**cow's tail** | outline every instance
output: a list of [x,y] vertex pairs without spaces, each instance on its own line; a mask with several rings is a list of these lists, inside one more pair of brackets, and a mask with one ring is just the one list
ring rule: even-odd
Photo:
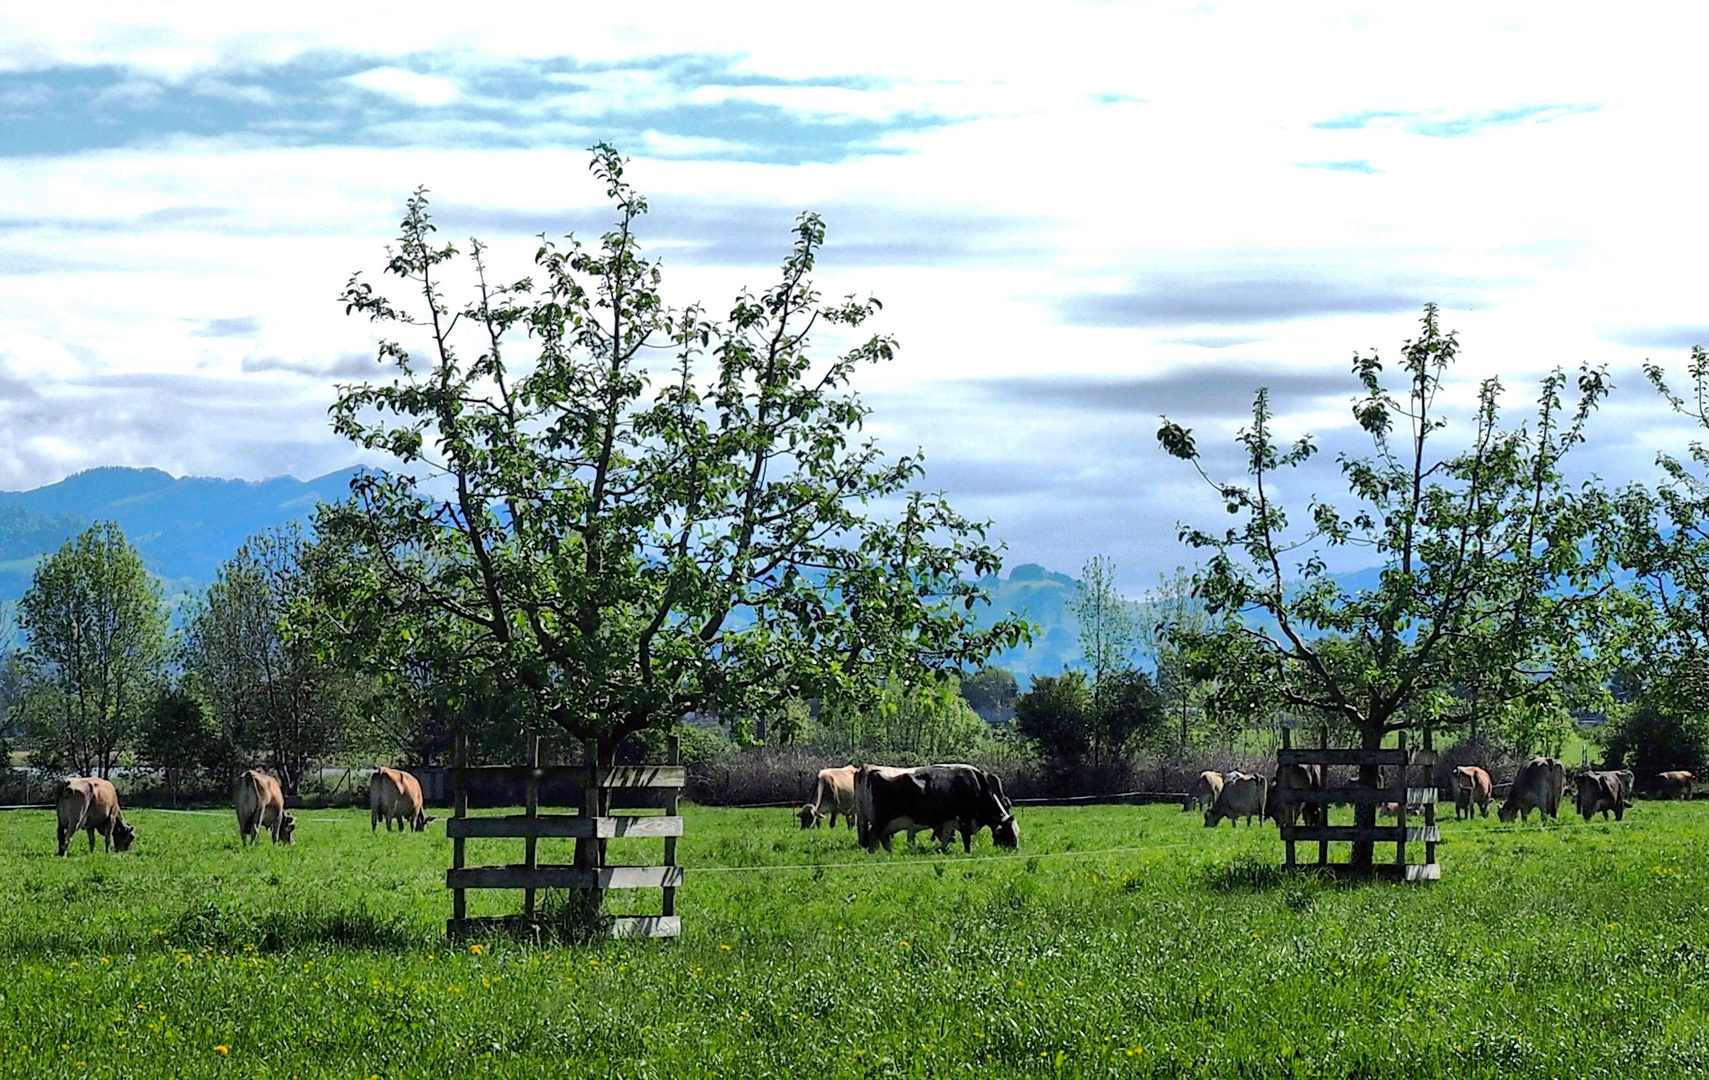
[[[77,822],[69,828],[65,827],[63,815],[57,815],[59,828],[59,844],[62,854],[71,837],[75,837],[78,832],[84,828],[93,803],[92,799],[80,799]],[[73,789],[70,780],[61,778],[57,783],[54,790],[54,798],[56,811],[66,796],[72,793]]]
[[[247,771],[239,778],[238,819],[240,831],[240,844],[248,839],[252,815],[255,830],[258,835],[262,817],[262,793],[259,781],[252,771]],[[245,791],[248,795],[247,806],[243,797]]]
[[863,847],[867,846],[872,829],[873,811],[871,788],[869,780],[869,766],[862,765],[856,769],[854,782],[855,796],[857,842]]

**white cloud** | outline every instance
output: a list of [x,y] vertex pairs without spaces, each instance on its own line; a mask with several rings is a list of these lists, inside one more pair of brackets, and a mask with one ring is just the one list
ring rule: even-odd
[[[68,156],[0,158],[0,338],[10,370],[66,408],[96,408],[69,380],[144,373],[225,379],[252,423],[221,466],[222,440],[139,421],[87,440],[41,425],[33,454],[0,459],[0,485],[34,484],[103,460],[193,462],[198,472],[317,471],[348,453],[324,427],[332,370],[372,346],[371,328],[344,316],[335,298],[351,270],[377,271],[409,190],[426,183],[439,207],[510,224],[483,231],[507,277],[527,272],[533,233],[596,220],[601,201],[581,150],[615,114],[749,105],[801,123],[872,124],[928,113],[948,122],[920,129],[878,129],[873,141],[889,152],[793,166],[710,159],[769,133],[674,131],[644,117],[631,173],[664,221],[674,206],[728,207],[729,257],[701,236],[660,237],[672,299],[719,308],[784,253],[794,210],[835,207],[820,281],[825,294],[877,294],[904,348],[896,365],[863,375],[864,386],[918,407],[879,419],[898,450],[922,444],[945,476],[1042,476],[1022,494],[969,490],[970,510],[993,513],[1022,556],[1073,570],[1091,542],[1111,545],[1136,583],[1184,557],[1171,549],[1176,518],[1218,519],[1152,446],[1154,415],[1096,422],[991,403],[984,412],[933,406],[964,380],[1062,373],[1132,376],[1227,359],[1342,374],[1354,349],[1394,354],[1417,314],[1342,310],[1300,319],[1216,318],[1202,325],[1068,326],[1061,313],[1079,296],[1286,277],[1412,282],[1476,300],[1445,315],[1462,333],[1464,378],[1499,372],[1516,386],[1556,364],[1684,360],[1644,341],[1644,327],[1701,327],[1709,222],[1698,211],[1696,55],[1703,15],[1676,7],[1627,10],[1593,21],[1562,18],[1557,7],[1444,4],[1354,18],[1335,8],[1260,3],[1060,6],[996,20],[985,5],[874,4],[860,17],[817,26],[799,7],[653,4],[624,15],[565,7],[512,20],[504,3],[397,24],[388,13],[313,1],[281,7],[123,2],[87,19],[21,4],[0,12],[0,71],[105,63],[124,68],[132,101],[198,78],[218,91],[227,72],[340,51],[369,58],[353,86],[427,109],[504,105],[479,72],[567,52],[584,66],[518,115],[576,123],[557,146],[482,151],[433,142],[438,112],[401,126],[420,146],[274,149],[212,137]],[[1546,122],[1489,123],[1460,138],[1417,134],[1404,119],[1334,130],[1321,122],[1378,110],[1455,121],[1550,105],[1598,106]],[[1646,429],[1647,390],[1628,381],[1606,438]],[[196,337],[196,328],[253,314],[255,336]],[[1331,401],[1297,415],[1321,432],[1348,425]],[[1641,476],[1654,450],[1625,448],[1606,461]],[[702,82],[655,60],[668,55],[706,58]],[[1297,167],[1300,162],[1369,162],[1372,174]],[[1101,511],[1131,515],[1088,530],[1060,525]],[[297,405],[272,409],[271,387],[302,386]],[[861,258],[838,262],[836,244],[859,239]],[[264,92],[245,87],[227,96],[266,104]],[[1239,419],[1225,416],[1204,427],[1227,435]],[[28,108],[33,90],[18,88],[6,100]]]
[[358,87],[415,105],[434,107],[447,105],[459,97],[459,89],[456,83],[447,78],[422,74],[397,67],[383,66],[373,68],[347,77],[346,81]]

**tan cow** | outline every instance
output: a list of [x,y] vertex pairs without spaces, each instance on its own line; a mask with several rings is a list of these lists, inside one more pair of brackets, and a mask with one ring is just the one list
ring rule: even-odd
[[58,856],[66,856],[70,840],[80,829],[87,832],[91,853],[97,831],[103,836],[104,850],[125,852],[133,845],[135,834],[134,827],[124,821],[114,786],[107,779],[78,777],[60,781],[56,789]]
[[264,828],[268,830],[275,844],[289,844],[293,841],[296,818],[285,810],[282,791],[276,778],[257,770],[248,770],[238,777],[234,787],[234,806],[237,814],[241,840],[244,844],[259,843],[259,831]]
[[1657,774],[1655,790],[1659,798],[1677,798],[1690,801],[1694,796],[1694,773],[1683,770],[1673,770]]
[[369,791],[371,818],[371,831],[376,831],[379,821],[384,820],[390,833],[395,821],[400,832],[406,827],[420,833],[434,818],[425,814],[423,793],[418,780],[408,771],[379,766],[371,776]]
[[1493,789],[1491,777],[1486,770],[1475,766],[1460,766],[1453,769],[1452,776],[1457,820],[1474,817],[1474,808],[1481,810],[1482,816],[1487,817]]
[[1239,817],[1244,817],[1250,827],[1255,816],[1262,821],[1265,812],[1269,783],[1266,777],[1238,772],[1231,772],[1224,777],[1224,785],[1213,805],[1205,812],[1205,827],[1214,827],[1225,817],[1237,826]]
[[1183,813],[1195,809],[1204,810],[1215,804],[1216,797],[1221,793],[1224,782],[1223,773],[1207,770],[1199,773],[1190,784],[1183,803]]
[[839,813],[843,816],[846,827],[854,828],[856,807],[855,779],[858,769],[853,765],[822,769],[817,775],[814,801],[804,805],[798,813],[803,828],[816,827],[828,818],[833,828]]
[[1557,759],[1546,757],[1534,757],[1520,766],[1506,799],[1498,810],[1498,817],[1503,823],[1512,822],[1517,815],[1528,821],[1530,809],[1537,808],[1542,815],[1557,819],[1561,799],[1566,783],[1565,766]]

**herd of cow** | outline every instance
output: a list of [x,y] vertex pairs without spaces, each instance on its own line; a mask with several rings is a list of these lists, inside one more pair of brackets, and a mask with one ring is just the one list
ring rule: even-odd
[[[1205,827],[1214,827],[1225,819],[1252,824],[1254,818],[1290,824],[1325,824],[1326,804],[1292,794],[1324,789],[1323,766],[1291,764],[1279,767],[1273,778],[1236,771],[1225,774],[1205,770],[1194,781],[1184,808],[1203,807]],[[1570,786],[1577,810],[1587,822],[1598,813],[1621,820],[1635,793],[1635,776],[1631,770],[1582,770],[1570,776],[1561,760],[1537,756],[1521,764],[1497,815],[1503,823],[1528,819],[1531,809],[1551,818],[1558,818],[1560,803]],[[1495,787],[1488,771],[1476,766],[1458,766],[1451,773],[1457,819],[1480,813],[1487,818]],[[1694,791],[1694,774],[1678,770],[1658,773],[1650,791],[1658,797],[1691,799]],[[1380,811],[1389,816],[1399,816],[1399,803],[1386,803]]]
[[947,848],[959,830],[965,850],[971,850],[972,837],[983,828],[990,828],[994,844],[1011,850],[1019,847],[1019,827],[999,776],[966,764],[941,764],[910,768],[857,765],[823,769],[817,775],[813,799],[797,812],[803,829],[814,827],[828,819],[833,827],[839,814],[847,826],[856,828],[858,843],[867,850],[892,849],[892,839],[898,832],[907,832],[911,843],[919,832],[930,831],[941,848]]
[[[60,781],[56,789],[58,856],[66,856],[69,843],[78,831],[86,831],[91,852],[98,834],[102,836],[105,850],[126,852],[135,841],[135,827],[124,820],[114,785],[104,778],[78,777]],[[233,798],[242,845],[258,843],[261,831],[266,830],[276,844],[292,844],[297,817],[286,810],[283,792],[277,778],[257,770],[248,770],[234,781]],[[371,831],[383,820],[389,832],[395,827],[423,831],[433,818],[425,814],[423,794],[417,778],[403,770],[379,766],[370,777],[369,792]]]
[[[842,817],[865,850],[891,849],[894,835],[906,831],[911,842],[925,830],[946,850],[958,832],[967,851],[979,830],[990,828],[994,844],[1011,850],[1019,847],[1019,827],[999,776],[969,764],[940,764],[914,768],[856,765],[823,769],[817,775],[813,799],[797,812],[803,829]],[[1281,765],[1273,777],[1241,772],[1202,772],[1193,783],[1185,808],[1202,807],[1207,828],[1225,820],[1325,823],[1327,805],[1292,794],[1325,788],[1321,765]],[[1502,823],[1528,817],[1532,809],[1554,819],[1570,785],[1578,811],[1588,822],[1597,812],[1621,820],[1635,793],[1635,776],[1630,770],[1584,770],[1570,776],[1560,760],[1538,756],[1521,765],[1497,814]],[[77,831],[86,831],[91,851],[99,833],[107,850],[127,851],[135,840],[135,828],[124,819],[113,784],[102,778],[78,777],[61,781],[56,790],[58,855],[64,856]],[[264,772],[249,769],[234,784],[233,798],[242,844],[257,843],[263,829],[278,843],[292,843],[297,818],[287,811],[279,781]],[[369,784],[370,826],[423,831],[429,822],[419,781],[406,771],[381,766],[374,771]],[[1488,771],[1476,766],[1459,766],[1452,771],[1456,818],[1488,813],[1495,789]],[[1691,799],[1696,778],[1688,771],[1658,773],[1650,791],[1659,797]],[[1401,808],[1391,802],[1382,811],[1394,817]]]

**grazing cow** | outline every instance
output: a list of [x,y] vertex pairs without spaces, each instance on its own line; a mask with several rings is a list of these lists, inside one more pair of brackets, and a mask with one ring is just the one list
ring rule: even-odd
[[1491,778],[1487,770],[1474,766],[1459,766],[1453,770],[1452,775],[1457,819],[1474,817],[1474,807],[1481,810],[1482,816],[1487,817],[1493,789]]
[[259,843],[259,831],[263,828],[268,830],[275,844],[289,844],[293,842],[296,818],[285,810],[282,791],[276,778],[257,770],[248,770],[237,778],[234,788],[234,806],[237,814],[241,840],[244,844]]
[[434,818],[425,814],[423,793],[418,780],[408,771],[379,766],[371,776],[369,794],[371,817],[371,831],[376,831],[379,821],[384,820],[390,833],[395,820],[401,832],[406,825],[413,831],[422,832]]
[[1205,827],[1214,827],[1225,817],[1237,826],[1239,818],[1244,817],[1250,827],[1255,816],[1262,820],[1265,814],[1269,782],[1266,777],[1238,772],[1230,772],[1224,776],[1224,784],[1215,802],[1204,814]]
[[1306,825],[1320,825],[1326,822],[1327,805],[1298,801],[1291,796],[1291,792],[1300,790],[1321,791],[1324,787],[1323,767],[1319,765],[1290,764],[1278,766],[1277,775],[1270,780],[1263,816],[1276,822],[1279,826],[1283,824],[1283,816],[1287,816],[1289,825],[1298,825],[1303,817]]
[[80,829],[86,831],[91,852],[97,831],[103,836],[104,850],[125,852],[133,845],[135,834],[134,827],[124,821],[114,786],[107,779],[78,777],[60,781],[56,789],[58,856],[66,856],[70,840]]
[[1207,770],[1201,772],[1191,784],[1183,811],[1195,809],[1205,810],[1214,805],[1224,786],[1224,778],[1221,773]]
[[1623,819],[1624,810],[1631,805],[1632,785],[1632,773],[1626,770],[1612,771],[1598,771],[1586,770],[1576,775],[1576,807],[1585,821],[1590,821],[1597,812],[1602,812],[1605,821],[1611,811],[1617,821]]
[[857,768],[853,765],[819,770],[816,781],[814,801],[804,805],[798,813],[803,829],[815,827],[828,818],[833,828],[840,813],[843,817],[846,827],[854,827],[856,805],[854,785]]
[[1683,770],[1673,770],[1657,774],[1655,789],[1659,798],[1677,798],[1690,801],[1694,795],[1694,773]]
[[1505,823],[1513,821],[1516,815],[1527,821],[1531,809],[1536,807],[1542,815],[1558,819],[1560,800],[1566,784],[1565,766],[1559,760],[1548,757],[1535,757],[1522,764],[1516,774],[1508,795],[1498,811],[1499,820]]
[[891,851],[891,838],[898,832],[931,830],[942,849],[947,849],[957,830],[961,833],[965,851],[970,851],[972,834],[989,826],[996,846],[1018,848],[1019,829],[998,777],[967,764],[941,764],[909,769],[894,769],[863,765],[856,774],[857,834],[861,846],[872,852],[880,845]]

